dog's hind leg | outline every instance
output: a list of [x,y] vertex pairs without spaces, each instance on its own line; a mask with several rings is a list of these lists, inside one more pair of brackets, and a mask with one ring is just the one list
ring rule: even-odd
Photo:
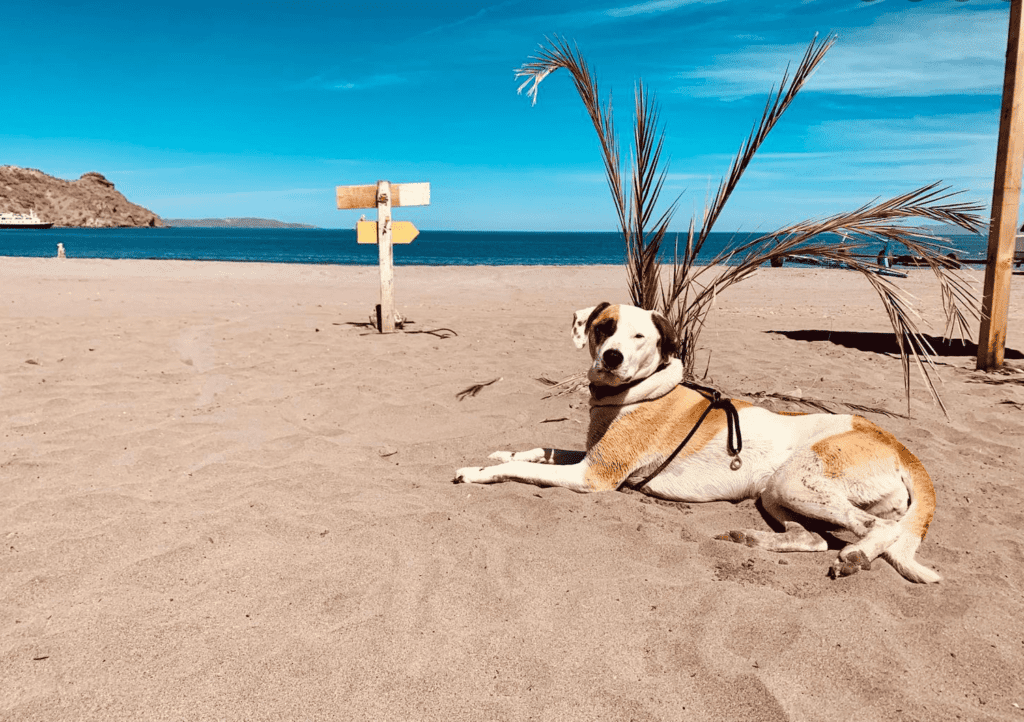
[[762,505],[768,514],[784,525],[785,530],[781,532],[750,530],[735,530],[719,535],[716,539],[730,541],[777,552],[817,552],[826,551],[828,547],[827,542],[821,535],[808,530],[796,520],[796,516],[779,503],[778,495],[773,492],[774,487],[770,485],[768,491],[761,496]]
[[490,459],[505,463],[512,461],[521,461],[562,465],[581,463],[587,452],[544,448],[535,448],[530,450],[517,452],[497,451],[489,455]]
[[851,503],[847,488],[850,479],[833,477],[825,474],[819,456],[809,451],[796,455],[773,476],[762,495],[766,509],[782,522],[789,513],[828,523],[850,531],[858,537],[858,541],[843,548],[831,570],[833,577],[846,576],[862,569],[869,569],[872,562],[901,536],[898,522],[873,515]]
[[834,577],[850,575],[862,569],[870,569],[871,563],[896,540],[900,532],[897,522],[880,518],[858,508],[850,502],[842,481],[825,476],[822,472],[820,460],[811,453],[798,453],[772,476],[760,497],[766,512],[785,526],[785,531],[781,533],[747,530],[730,532],[717,538],[780,552],[799,551],[825,551],[828,547],[823,537],[804,528],[797,520],[812,519],[849,530],[860,539],[841,550],[830,571]]
[[716,536],[716,539],[730,541],[777,552],[818,552],[827,550],[827,543],[822,536],[806,529],[798,522],[784,521],[785,531],[780,533],[768,531],[746,530],[735,530]]

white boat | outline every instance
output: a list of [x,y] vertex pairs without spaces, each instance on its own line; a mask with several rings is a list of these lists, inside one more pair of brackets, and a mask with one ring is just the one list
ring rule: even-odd
[[28,213],[0,213],[0,229],[47,229],[53,226],[53,222],[45,222],[38,218],[33,209]]

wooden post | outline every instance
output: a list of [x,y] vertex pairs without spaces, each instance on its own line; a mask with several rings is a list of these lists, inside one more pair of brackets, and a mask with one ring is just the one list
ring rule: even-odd
[[978,347],[977,369],[990,371],[1003,365],[1013,253],[1017,227],[1022,175],[1024,168],[1024,113],[1020,107],[1024,61],[1022,54],[1022,0],[1011,0],[1000,122],[989,232],[988,251],[982,306],[983,317],[981,323]]
[[385,333],[395,332],[395,316],[391,214],[391,189],[389,181],[377,181],[377,237],[379,256],[380,280],[380,332]]

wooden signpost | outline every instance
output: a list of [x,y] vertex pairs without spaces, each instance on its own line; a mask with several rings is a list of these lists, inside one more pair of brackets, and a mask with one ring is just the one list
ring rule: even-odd
[[376,185],[337,186],[337,208],[345,209],[377,208],[377,221],[360,221],[357,225],[357,243],[377,243],[381,282],[379,326],[378,330],[383,333],[393,332],[395,328],[395,316],[392,243],[410,243],[419,232],[411,222],[391,222],[391,206],[407,206],[430,205],[430,183],[392,184],[388,181],[378,181]]

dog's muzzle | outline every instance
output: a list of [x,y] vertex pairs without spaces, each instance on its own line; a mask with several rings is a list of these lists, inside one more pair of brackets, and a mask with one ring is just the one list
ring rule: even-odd
[[622,364],[624,357],[620,350],[612,349],[604,352],[601,356],[602,364],[605,369],[610,371],[618,368]]
[[610,387],[616,387],[629,382],[629,378],[623,378],[622,374],[625,360],[624,354],[619,349],[610,349],[601,353],[596,357],[588,375],[591,382]]

